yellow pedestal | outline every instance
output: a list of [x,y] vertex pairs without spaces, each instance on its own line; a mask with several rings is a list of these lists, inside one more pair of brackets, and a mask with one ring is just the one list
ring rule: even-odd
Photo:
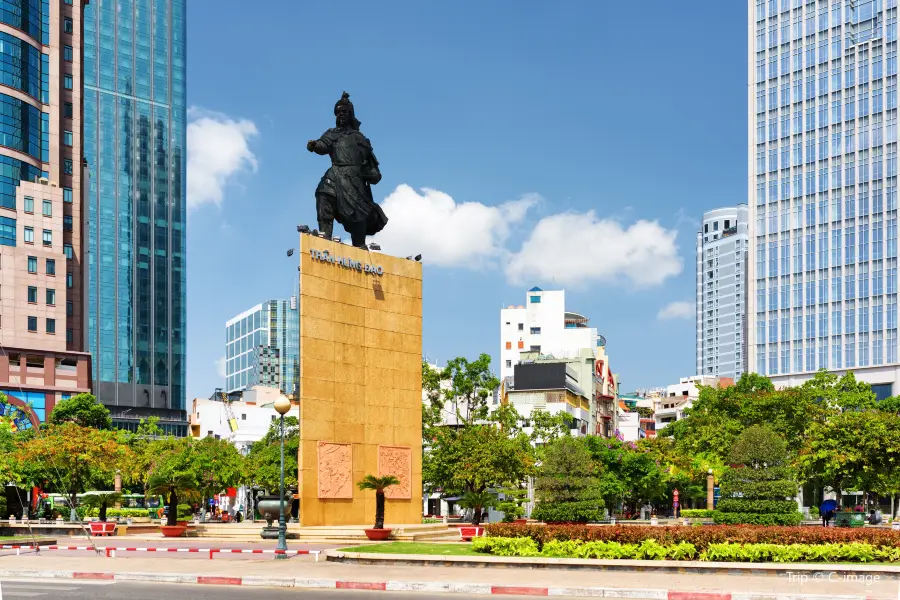
[[417,262],[355,248],[301,233],[299,280],[300,361],[299,384],[300,410],[300,521],[303,526],[370,525],[375,521],[375,492],[358,490],[355,484],[368,474],[397,476],[402,483],[387,490],[386,523],[420,523],[422,507],[421,460],[422,265]]

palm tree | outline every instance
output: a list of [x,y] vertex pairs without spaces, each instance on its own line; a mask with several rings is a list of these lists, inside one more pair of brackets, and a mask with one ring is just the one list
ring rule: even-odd
[[496,495],[490,492],[483,491],[481,492],[466,492],[459,502],[459,505],[464,508],[469,508],[473,509],[473,515],[472,524],[476,527],[480,525],[482,512],[485,508],[493,507],[496,500]]
[[179,495],[187,495],[196,493],[196,483],[194,477],[190,475],[172,475],[166,476],[157,474],[150,477],[148,484],[150,495],[162,495],[167,496],[167,505],[168,509],[167,526],[175,526],[177,523],[177,510]]
[[122,497],[121,492],[99,491],[92,491],[84,494],[82,504],[89,507],[99,507],[98,517],[101,522],[107,521],[107,511],[108,507],[120,501]]
[[384,529],[385,505],[385,497],[384,490],[388,487],[401,483],[398,478],[392,475],[387,475],[380,478],[370,474],[357,484],[360,490],[374,490],[376,493],[376,515],[374,529]]

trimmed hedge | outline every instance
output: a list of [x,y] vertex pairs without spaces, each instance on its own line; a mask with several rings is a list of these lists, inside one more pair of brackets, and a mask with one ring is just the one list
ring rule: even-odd
[[531,518],[548,523],[583,523],[600,521],[602,517],[602,506],[595,501],[583,501],[579,502],[538,502],[532,513]]
[[687,518],[710,519],[713,518],[716,511],[715,510],[699,509],[684,509],[680,511],[682,517]]
[[530,525],[525,524],[495,523],[486,525],[486,534],[490,537],[509,537],[532,538],[542,549],[549,541],[612,541],[624,544],[638,544],[648,539],[655,540],[664,546],[682,542],[691,543],[700,551],[705,551],[710,544],[734,543],[743,544],[777,544],[781,545],[802,544],[865,543],[873,546],[900,548],[900,533],[887,529],[802,527],[769,527],[749,525],[732,526],[728,525],[693,527],[659,526]]
[[876,545],[856,542],[811,544],[807,543],[780,544],[764,543],[711,543],[702,552],[692,543],[683,541],[662,543],[653,539],[646,539],[639,543],[627,543],[609,541],[549,540],[539,551],[537,542],[530,538],[481,537],[472,541],[473,550],[500,556],[537,556],[561,558],[665,560],[694,560],[724,562],[773,562],[786,563],[809,562],[900,562],[900,547]]
[[765,513],[786,514],[797,513],[797,502],[792,500],[787,501],[781,500],[753,500],[741,498],[721,498],[716,509],[724,513]]
[[803,521],[803,514],[798,512],[788,513],[767,513],[745,512],[725,512],[715,511],[713,515],[713,520],[715,524],[736,525],[744,524],[768,526],[797,526]]

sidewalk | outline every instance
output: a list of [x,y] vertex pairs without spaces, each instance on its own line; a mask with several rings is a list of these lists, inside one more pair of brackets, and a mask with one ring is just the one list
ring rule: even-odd
[[166,556],[71,557],[57,552],[44,552],[40,555],[0,556],[0,580],[5,577],[103,579],[181,583],[283,587],[363,589],[394,591],[453,592],[473,594],[507,594],[573,596],[602,596],[606,598],[672,600],[893,600],[898,597],[898,582],[860,575],[850,579],[844,574],[816,580],[799,572],[783,577],[742,575],[605,572],[540,569],[504,569],[437,567],[370,566],[313,561],[313,557],[303,556],[283,561],[272,558],[235,561],[186,559]]

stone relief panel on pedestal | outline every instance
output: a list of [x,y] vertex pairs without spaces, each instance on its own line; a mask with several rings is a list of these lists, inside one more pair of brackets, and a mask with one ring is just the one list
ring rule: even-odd
[[411,484],[411,449],[407,447],[387,446],[378,446],[378,455],[379,476],[393,475],[399,479],[400,483],[386,488],[385,497],[389,499],[411,499],[412,495]]
[[318,498],[323,499],[352,499],[353,492],[352,471],[352,445],[348,443],[338,443],[319,441],[317,445],[317,476]]

